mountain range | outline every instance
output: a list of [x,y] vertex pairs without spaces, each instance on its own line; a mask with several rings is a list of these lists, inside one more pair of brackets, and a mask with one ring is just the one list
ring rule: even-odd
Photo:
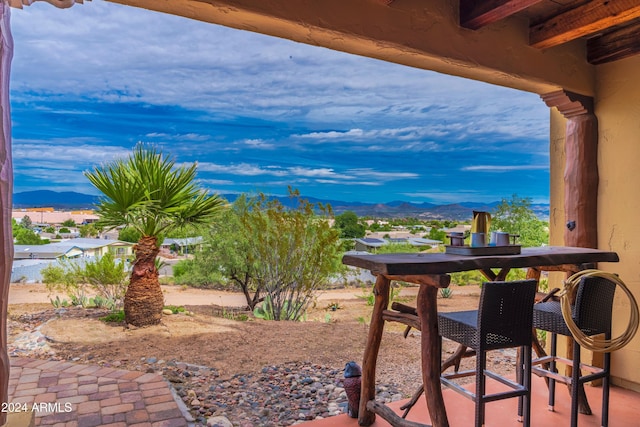
[[[467,220],[471,218],[473,210],[492,212],[500,202],[484,203],[464,202],[453,204],[438,205],[430,203],[412,203],[404,201],[396,201],[385,203],[367,203],[305,198],[312,203],[330,204],[335,214],[339,214],[348,211],[353,211],[359,216],[385,218],[414,217],[428,219],[453,220]],[[13,209],[40,207],[51,207],[58,210],[68,210],[93,209],[98,200],[98,196],[74,192],[58,192],[46,190],[38,190],[17,193],[13,195]],[[549,213],[549,204],[532,204],[531,208],[540,219],[548,219]],[[274,197],[285,206],[291,206],[294,202],[288,197]],[[236,194],[220,195],[232,203],[237,198]]]

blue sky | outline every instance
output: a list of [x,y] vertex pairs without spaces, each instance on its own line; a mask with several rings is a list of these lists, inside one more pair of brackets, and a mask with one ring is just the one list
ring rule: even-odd
[[62,10],[40,1],[22,10],[13,9],[11,20],[15,46],[11,80],[15,192],[42,189],[96,193],[81,172],[118,157],[125,157],[138,141],[156,144],[180,163],[198,162],[198,180],[215,193],[263,192],[283,196],[289,184],[300,190],[303,196],[346,201],[383,202],[398,200],[444,204],[464,201],[491,202],[517,194],[545,204],[549,198],[549,155],[548,108],[536,95],[270,37],[96,0]]

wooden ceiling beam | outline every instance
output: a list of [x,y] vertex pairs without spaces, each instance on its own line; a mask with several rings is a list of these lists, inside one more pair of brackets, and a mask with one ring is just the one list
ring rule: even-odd
[[640,53],[640,21],[597,37],[589,39],[587,43],[587,58],[588,62],[595,65],[610,62],[628,57]]
[[460,7],[460,26],[466,28],[475,30],[505,18],[542,1],[543,0],[460,0],[459,9]]
[[593,0],[580,6],[570,9],[543,22],[535,24],[530,27],[530,45],[537,48],[549,48],[585,36],[593,34],[613,26],[622,24],[640,17],[640,0],[621,0],[613,1]]

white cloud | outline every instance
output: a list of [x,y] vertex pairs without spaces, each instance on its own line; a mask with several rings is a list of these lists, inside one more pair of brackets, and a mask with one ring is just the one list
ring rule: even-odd
[[359,129],[352,129],[345,131],[314,132],[306,134],[293,135],[291,136],[306,139],[314,139],[324,141],[332,140],[367,141],[374,139],[379,139],[412,140],[427,137],[444,136],[448,134],[440,125],[432,125],[423,127],[414,126],[399,128],[373,129],[366,131]]
[[346,175],[338,174],[333,169],[329,168],[321,168],[317,169],[298,167],[292,167],[287,170],[292,174],[298,176],[303,176],[313,178],[325,178],[330,177],[337,178],[339,177],[344,178],[348,178]]
[[378,171],[368,168],[364,168],[362,169],[351,169],[347,172],[356,176],[363,177],[368,177],[383,180],[410,179],[420,178],[419,174],[411,172],[398,172]]
[[225,165],[223,164],[217,164],[209,162],[198,162],[198,172],[204,172],[223,173],[233,175],[249,176],[268,175],[277,175],[282,176],[286,175],[286,171],[280,169],[274,170],[270,170],[246,163]]
[[155,140],[172,141],[208,141],[211,137],[208,135],[204,135],[195,133],[179,134],[172,134],[160,132],[152,132],[145,135],[147,138]]
[[465,171],[496,172],[505,172],[527,170],[543,170],[548,169],[548,165],[477,165],[473,166],[467,166],[460,169],[460,170]]
[[[440,192],[436,191],[432,192],[410,192],[400,193],[403,195],[415,199],[420,199],[429,201],[435,203],[456,203],[462,200],[472,199],[477,200],[478,196],[481,195],[478,191],[470,190],[457,190],[454,192]],[[485,196],[485,201],[494,201],[495,196]],[[422,200],[418,200],[419,203]]]
[[247,176],[257,176],[264,175],[269,176],[288,177],[295,182],[299,181],[303,178],[309,178],[314,180],[319,183],[343,182],[347,181],[354,184],[358,182],[364,178],[380,182],[384,182],[403,179],[414,179],[419,178],[419,174],[411,172],[378,171],[370,168],[364,168],[348,169],[342,172],[338,172],[331,168],[309,168],[298,166],[285,168],[278,166],[261,166],[247,163],[227,165],[218,164],[207,162],[198,162],[198,172],[223,173],[232,175]]
[[236,182],[230,180],[210,179],[198,179],[198,182],[205,184],[209,186],[224,185],[234,185],[235,183]]
[[347,184],[351,186],[382,186],[384,183],[381,181],[350,181],[347,183],[343,182],[345,181],[333,180],[319,179],[315,181],[322,184],[328,184],[343,185]]
[[315,139],[333,139],[356,138],[362,138],[365,136],[365,132],[361,129],[353,129],[346,131],[339,131],[317,132],[313,132],[308,134],[292,135],[295,137]]
[[82,138],[76,141],[66,139],[62,141],[53,140],[47,143],[41,141],[33,142],[16,139],[14,139],[13,150],[13,157],[15,161],[28,166],[34,166],[34,162],[41,165],[45,164],[49,162],[59,167],[69,168],[87,165],[96,165],[101,163],[110,161],[117,157],[125,157],[129,155],[131,151],[119,146],[113,146],[103,145],[99,147],[95,145],[81,144],[77,145],[73,142],[79,142],[83,140]]
[[248,139],[243,141],[242,140],[242,144],[253,148],[264,149],[269,150],[275,148],[274,144],[266,142],[266,141],[259,139]]

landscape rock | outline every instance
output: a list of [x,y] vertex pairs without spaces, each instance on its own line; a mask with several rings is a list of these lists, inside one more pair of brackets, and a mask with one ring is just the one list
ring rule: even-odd
[[233,424],[226,417],[222,416],[214,416],[207,419],[207,427],[233,427]]

